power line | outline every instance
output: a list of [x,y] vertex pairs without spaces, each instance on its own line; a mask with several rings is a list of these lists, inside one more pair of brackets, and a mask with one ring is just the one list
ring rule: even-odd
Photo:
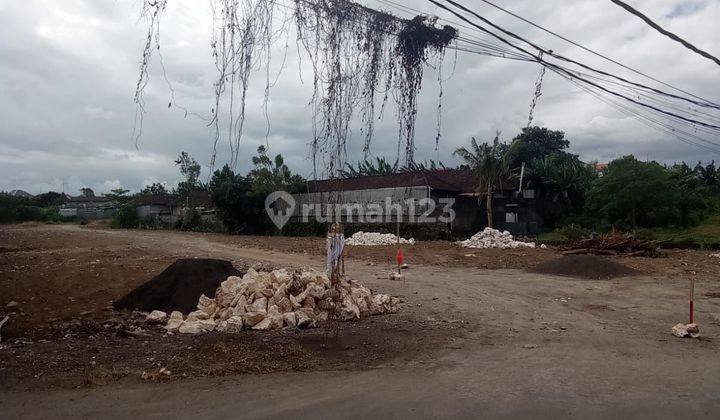
[[641,12],[624,2],[619,0],[609,0],[646,22],[650,26],[662,34],[681,44],[696,53],[708,59],[713,61],[718,65],[720,65],[720,59],[696,47],[692,44],[673,33],[666,30],[653,21],[651,19]]
[[[661,114],[665,117],[685,124],[698,125],[708,129],[712,132],[715,130],[720,130],[720,126],[710,124],[683,116],[678,114],[666,111],[656,106],[644,103],[640,101],[620,93],[611,90],[597,83],[595,83],[583,77],[578,73],[553,63],[548,62],[539,55],[535,56],[530,52],[518,46],[513,47],[524,53],[533,56],[538,63],[547,67],[564,78],[573,81],[576,85],[579,80],[587,85],[604,93],[626,101],[650,111]],[[500,41],[507,44],[510,44],[505,38],[476,23],[471,21],[463,15],[434,0],[428,0],[441,8],[451,13],[462,20],[493,36]],[[510,34],[510,36],[517,36],[495,25],[473,12],[451,0],[446,1],[476,16],[501,31]],[[661,123],[657,121],[653,121],[654,125],[662,127],[667,131],[671,132],[677,136],[678,131],[696,138],[698,137],[686,132],[674,128],[665,123]],[[636,86],[638,85],[604,72],[589,68],[589,69],[598,73],[613,77],[617,79]],[[524,41],[529,43],[532,47],[537,49],[541,52],[547,51],[521,38]],[[717,144],[705,139],[700,140],[715,146],[720,146]],[[570,60],[560,56],[565,61],[575,62]],[[687,137],[683,140],[689,143]],[[559,55],[550,53],[554,57]],[[579,65],[586,68],[587,66]]]
[[[556,53],[551,50],[542,47],[522,37],[495,24],[491,21],[466,7],[452,0],[444,0],[444,1],[461,10],[474,16],[495,29],[511,37],[526,43],[536,50],[553,57],[576,65],[583,68],[603,75],[612,77],[616,79],[636,86],[642,88],[650,90],[658,94],[692,103],[699,106],[720,109],[720,105],[710,101],[700,102],[681,96],[666,92],[658,89],[625,79],[625,78],[597,69]],[[463,20],[473,25],[513,47],[535,56],[535,55],[513,44],[483,27],[481,27],[465,18],[461,15],[434,0],[427,0],[432,3],[452,13]]]
[[[590,94],[600,101],[616,109],[627,116],[636,119],[641,123],[653,129],[661,131],[671,135],[677,138],[684,143],[700,148],[712,153],[720,154],[720,149],[718,144],[712,142],[688,132],[676,128],[668,124],[633,110],[628,106],[608,97],[603,97],[601,93],[593,91],[592,89],[579,83],[571,78],[563,74],[557,74],[574,85]],[[696,142],[686,137],[691,137],[696,139],[711,146]]]
[[710,101],[680,88],[663,81],[622,63],[608,56],[591,49],[540,25],[511,11],[499,6],[492,2],[487,0],[479,0],[485,3],[518,19],[532,26],[571,44],[596,56],[604,59],[623,68],[646,78],[660,84],[673,89],[677,91],[709,103]]

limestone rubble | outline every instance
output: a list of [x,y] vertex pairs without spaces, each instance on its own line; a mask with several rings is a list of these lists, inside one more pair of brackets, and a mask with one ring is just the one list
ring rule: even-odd
[[672,327],[672,333],[676,336],[682,338],[699,338],[700,334],[699,327],[695,324],[684,324],[680,323]]
[[486,228],[482,231],[477,233],[467,240],[459,242],[460,246],[467,248],[484,249],[492,248],[505,249],[532,248],[536,248],[536,244],[531,242],[516,241],[512,235],[508,231],[501,232],[498,230],[490,228]]
[[[374,246],[395,245],[398,241],[398,237],[391,233],[385,234],[373,232],[366,232],[358,231],[350,237],[346,239],[345,244],[355,246]],[[413,245],[416,241],[412,238],[408,239],[400,238],[400,243]]]
[[370,289],[355,282],[346,280],[336,287],[332,287],[326,274],[314,271],[291,272],[283,269],[270,272],[258,272],[251,268],[243,277],[228,277],[217,290],[214,299],[201,295],[196,310],[186,316],[176,311],[170,314],[165,328],[170,332],[193,334],[213,331],[236,333],[244,329],[265,331],[287,327],[296,328],[314,328],[318,322],[327,320],[333,312],[340,320],[347,321],[355,320],[361,317],[398,312],[400,299],[381,294],[373,295]]

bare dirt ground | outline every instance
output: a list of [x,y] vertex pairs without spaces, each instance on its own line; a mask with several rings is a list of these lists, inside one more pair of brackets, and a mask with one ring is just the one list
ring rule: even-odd
[[[530,268],[558,257],[556,250],[466,250],[444,242],[425,243],[405,248],[409,267],[405,283],[387,281],[394,250],[390,247],[349,249],[348,273],[379,292],[400,296],[405,302],[401,313],[309,331],[249,332],[237,335],[167,336],[151,328],[143,335],[127,335],[117,329],[119,315],[107,309],[111,302],[154,276],[179,257],[210,257],[230,260],[237,266],[260,262],[272,266],[321,266],[324,241],[317,238],[241,237],[173,232],[116,231],[65,226],[26,225],[0,228],[0,317],[12,312],[10,321],[2,330],[3,346],[0,350],[0,410],[5,418],[130,417],[226,418],[231,417],[377,417],[390,418],[454,416],[496,418],[519,417],[552,418],[563,417],[718,418],[720,414],[720,324],[720,261],[703,252],[669,251],[667,259],[612,258],[640,274],[612,280],[586,280],[529,273]],[[669,335],[670,326],[685,320],[689,279],[695,278],[697,316],[704,340],[682,340]],[[159,367],[168,368],[173,374],[157,376]]]

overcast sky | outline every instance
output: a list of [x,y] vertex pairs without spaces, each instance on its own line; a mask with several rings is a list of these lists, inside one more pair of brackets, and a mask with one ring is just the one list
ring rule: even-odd
[[[90,186],[99,194],[120,186],[134,191],[151,182],[177,183],[179,174],[171,161],[185,149],[207,168],[212,152],[212,133],[205,123],[174,108],[168,109],[169,91],[155,61],[148,90],[144,132],[137,150],[131,137],[134,113],[133,96],[145,27],[139,19],[141,0],[0,0],[0,190],[22,189],[32,193],[54,190],[76,194],[82,186]],[[505,140],[511,139],[527,121],[530,101],[539,69],[537,65],[459,53],[453,76],[445,83],[443,134],[439,151],[434,150],[437,98],[437,73],[427,70],[418,118],[416,160],[438,159],[453,165],[452,151],[473,136],[490,140],[497,129]],[[656,32],[608,0],[496,0],[500,4],[563,35],[661,79],[715,101],[720,101],[720,68]],[[565,132],[573,151],[586,161],[608,161],[626,154],[666,162],[720,159],[636,122],[548,72],[543,95],[535,113],[535,123]],[[171,0],[163,23],[162,46],[168,77],[175,88],[179,103],[205,116],[211,109],[214,69],[210,51],[211,22],[207,0]],[[308,142],[311,138],[310,114],[306,105],[310,97],[309,74],[299,77],[297,52],[292,41],[287,64],[270,96],[271,135],[268,141],[272,153],[283,153],[292,170],[311,177]],[[715,55],[720,54],[720,0],[632,0],[628,1],[665,27]],[[554,50],[620,74],[625,72],[483,4],[478,0],[463,0],[489,18]],[[265,119],[261,110],[264,82],[260,74],[249,93],[247,130],[242,145],[238,170],[247,172],[254,149],[265,142]],[[395,159],[396,128],[392,114],[378,128],[372,153]],[[396,0],[412,7],[442,16],[431,3],[419,0]],[[350,161],[361,159],[362,139],[356,137],[350,145]],[[228,146],[222,141],[218,148],[219,165],[228,159]],[[448,77],[455,57],[449,53],[444,72]],[[378,7],[376,0],[360,0],[365,6]],[[278,58],[284,45],[277,45]]]

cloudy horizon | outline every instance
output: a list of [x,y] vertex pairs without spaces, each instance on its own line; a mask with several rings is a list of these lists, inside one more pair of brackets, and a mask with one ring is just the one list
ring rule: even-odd
[[[175,185],[181,177],[173,161],[180,151],[187,151],[203,165],[203,178],[207,176],[213,150],[212,131],[203,121],[169,105],[170,91],[154,58],[146,95],[147,105],[142,136],[136,149],[132,135],[135,107],[132,101],[146,26],[139,19],[141,0],[86,0],[9,2],[0,0],[0,106],[4,120],[0,128],[0,191],[19,189],[35,194],[51,190],[75,194],[86,185],[99,194],[120,187],[135,191],[153,182]],[[438,88],[436,71],[427,69],[417,120],[416,161],[438,159],[451,166],[458,163],[451,152],[474,137],[490,141],[499,130],[503,141],[511,140],[527,122],[531,97],[539,69],[535,64],[465,54],[448,52],[444,67],[443,135],[439,150],[434,149]],[[720,67],[668,39],[609,1],[588,0],[566,1],[497,0],[500,5],[591,48],[671,84],[716,101],[720,99]],[[670,163],[684,161],[693,164],[718,157],[640,124],[548,71],[533,124],[565,132],[572,151],[585,161],[608,161],[631,153],[640,159]],[[300,60],[292,38],[285,67],[269,97],[270,136],[266,139],[266,120],[263,114],[264,82],[261,72],[256,75],[248,97],[248,116],[237,171],[244,173],[250,169],[250,159],[259,145],[268,144],[272,154],[281,153],[293,172],[312,177],[308,145],[313,134],[307,105],[311,93],[307,63]],[[162,28],[162,50],[168,77],[179,104],[202,115],[210,114],[215,73],[210,51],[211,19],[208,2],[170,0]],[[630,2],[663,26],[712,54],[720,54],[720,0],[638,0]],[[619,74],[646,81],[475,0],[465,0],[485,16],[553,50]],[[377,127],[371,154],[395,160],[397,129],[394,116],[388,115]],[[362,159],[362,140],[357,127],[348,152],[350,163]],[[403,0],[404,4],[443,16],[431,3]],[[217,167],[227,162],[230,155],[226,140],[219,142]],[[376,0],[360,0],[362,4],[377,8],[381,6]],[[282,41],[275,54],[280,57],[285,46]]]

